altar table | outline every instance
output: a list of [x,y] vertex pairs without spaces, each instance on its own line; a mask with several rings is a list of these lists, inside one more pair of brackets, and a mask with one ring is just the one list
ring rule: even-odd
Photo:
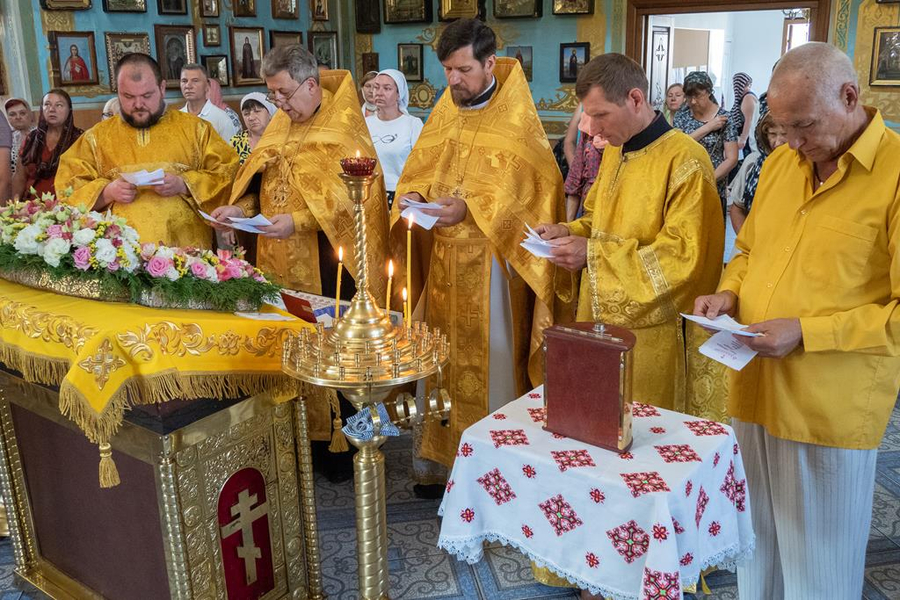
[[632,451],[621,455],[542,430],[544,409],[541,387],[475,423],[464,432],[439,512],[443,517],[438,546],[472,564],[482,559],[484,541],[498,541],[514,548],[579,587],[615,600],[649,600],[683,598],[683,589],[696,583],[701,571],[708,566],[729,568],[752,553],[754,542],[746,481],[739,447],[730,426],[634,402]]

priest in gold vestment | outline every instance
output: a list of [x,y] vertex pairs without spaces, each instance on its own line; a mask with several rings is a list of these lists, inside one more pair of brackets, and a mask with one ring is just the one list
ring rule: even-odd
[[702,147],[680,131],[671,129],[663,117],[646,102],[647,79],[637,62],[618,54],[605,54],[590,61],[579,75],[575,90],[591,120],[592,131],[609,139],[597,180],[585,200],[585,214],[569,224],[546,224],[537,229],[545,239],[555,240],[553,263],[574,271],[584,269],[576,320],[593,320],[627,327],[635,333],[633,396],[638,401],[718,420],[724,419],[725,375],[693,350],[693,328],[685,335],[680,313],[689,311],[696,292],[715,289],[721,273],[724,239],[724,227],[710,160]]
[[[629,328],[635,334],[633,386],[633,400],[717,420],[724,420],[727,391],[724,370],[696,352],[697,340],[705,334],[691,328],[685,330],[679,313],[691,311],[695,292],[715,289],[721,273],[724,239],[724,225],[712,166],[706,151],[687,135],[670,127],[664,117],[647,103],[648,82],[641,66],[621,54],[605,54],[591,60],[579,74],[575,90],[591,123],[592,132],[608,139],[597,180],[586,197],[583,217],[567,224],[545,223],[536,228],[543,238],[554,241],[552,262],[566,269],[583,272],[577,312],[577,321],[597,321]],[[572,585],[544,568],[534,569],[535,578],[542,583],[559,586]],[[601,598],[582,591],[582,599]]]
[[[348,301],[353,296],[358,267],[355,251],[355,208],[340,177],[340,158],[377,155],[359,108],[355,85],[348,70],[318,70],[315,58],[300,45],[286,45],[271,49],[264,57],[262,71],[273,102],[279,107],[256,147],[238,171],[229,205],[218,208],[211,216],[223,222],[227,217],[265,215],[273,224],[260,228],[264,233],[258,236],[256,265],[284,287],[333,297],[337,283],[338,249],[343,247],[343,264],[351,277],[343,276],[340,297]],[[368,201],[364,205],[368,243],[369,287],[374,297],[383,298],[386,292],[387,204],[380,167]],[[332,439],[331,451],[344,452],[348,448],[341,432],[339,399],[333,390],[307,388],[310,438],[317,441]],[[349,475],[349,463],[336,459],[321,463],[333,481]],[[352,409],[343,401],[344,415]],[[321,447],[313,446],[317,456]],[[329,417],[329,406],[335,417]]]
[[[237,154],[206,121],[176,110],[165,110],[165,85],[158,64],[150,56],[135,53],[126,55],[118,63],[116,73],[121,114],[97,124],[82,135],[61,158],[56,177],[59,191],[71,186],[74,193],[64,201],[96,210],[108,210],[127,219],[137,231],[142,241],[176,246],[211,247],[213,238],[198,211],[209,212],[228,201],[232,183],[239,164]],[[162,169],[166,175],[158,185],[137,188],[121,177],[122,173]]]
[[[526,226],[564,216],[562,179],[537,114],[520,64],[515,59],[495,57],[495,33],[478,20],[462,19],[447,26],[436,48],[448,79],[448,89],[430,115],[398,182],[391,227],[394,255],[401,258],[408,224],[399,217],[405,197],[439,203],[443,208],[424,212],[440,217],[431,232],[415,227],[411,288],[417,315],[447,334],[451,344],[450,362],[443,381],[453,401],[448,428],[435,421],[427,422],[415,438],[416,458],[451,466],[462,431],[503,404],[516,398],[541,380],[540,349],[543,328],[553,323],[555,266],[520,248]],[[421,486],[443,484],[446,475],[438,465],[414,459],[414,472],[420,495],[435,491]]]

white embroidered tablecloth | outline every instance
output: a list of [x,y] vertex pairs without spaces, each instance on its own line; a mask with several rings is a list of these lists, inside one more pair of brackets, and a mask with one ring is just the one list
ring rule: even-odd
[[539,388],[479,421],[464,432],[439,513],[443,518],[438,546],[472,564],[482,559],[484,541],[499,541],[520,550],[531,559],[584,589],[620,600],[649,600],[682,598],[682,587],[695,584],[702,569],[711,565],[728,568],[752,552],[754,541],[745,476],[738,445],[731,427],[635,402],[632,451],[621,455],[543,430],[543,388]]

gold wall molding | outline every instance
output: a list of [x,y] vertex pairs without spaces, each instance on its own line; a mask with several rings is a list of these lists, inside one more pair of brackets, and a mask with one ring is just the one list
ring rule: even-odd
[[424,81],[415,85],[410,88],[410,105],[417,108],[425,109],[429,109],[433,107],[437,96],[437,90],[426,78]]
[[556,98],[548,99],[541,98],[536,104],[537,109],[543,111],[549,111],[574,112],[580,102],[575,94],[575,89],[573,85],[566,85],[557,88]]
[[832,33],[831,40],[836,46],[847,53],[849,46],[849,38],[848,40],[850,16],[852,4],[852,0],[834,0],[833,11],[835,16],[834,21],[834,28]]

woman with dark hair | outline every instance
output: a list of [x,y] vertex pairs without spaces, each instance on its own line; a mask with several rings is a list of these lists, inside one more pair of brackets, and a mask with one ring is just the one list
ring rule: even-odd
[[13,197],[30,197],[32,187],[37,198],[47,192],[55,194],[54,181],[58,167],[60,157],[76,140],[83,132],[74,125],[71,97],[63,90],[55,88],[49,91],[43,99],[37,128],[27,136],[19,153],[18,162],[13,188]]
[[763,163],[772,151],[786,142],[786,131],[784,127],[775,123],[768,113],[759,120],[755,133],[758,151],[747,156],[737,176],[732,183],[729,198],[729,213],[735,233],[739,233],[751,207],[756,191]]
[[719,105],[713,93],[713,85],[708,73],[696,71],[688,74],[683,82],[686,104],[674,117],[674,127],[681,130],[703,145],[709,155],[713,165],[724,217],[727,195],[727,176],[738,161],[738,134],[734,123]]

